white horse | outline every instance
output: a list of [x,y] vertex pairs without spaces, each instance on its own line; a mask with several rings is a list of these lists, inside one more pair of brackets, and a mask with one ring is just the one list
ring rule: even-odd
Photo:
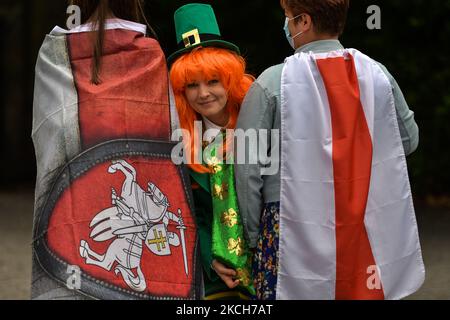
[[[144,292],[147,287],[144,275],[140,267],[143,250],[143,242],[146,238],[148,229],[153,225],[159,223],[164,223],[166,230],[170,220],[177,222],[179,226],[184,226],[181,218],[168,211],[169,203],[166,196],[152,183],[148,183],[148,189],[146,193],[138,184],[136,178],[136,170],[123,159],[112,163],[108,170],[109,174],[114,174],[118,171],[122,172],[126,178],[122,188],[122,193],[119,197],[116,191],[112,189],[112,202],[114,206],[103,211],[94,218],[90,225],[93,229],[90,236],[95,242],[103,242],[116,238],[112,243],[105,254],[101,255],[92,250],[86,240],[82,240],[80,244],[80,256],[85,259],[86,264],[98,266],[110,272],[113,266],[117,262],[114,270],[116,275],[120,273],[129,287],[138,292]],[[169,245],[180,246],[180,240],[176,233],[167,232]],[[117,235],[119,230],[132,230],[128,233]],[[132,272],[136,269],[137,276]]]
[[[121,236],[115,239],[104,255],[100,255],[91,249],[86,241],[82,240],[80,246],[80,256],[86,259],[85,261],[87,265],[96,265],[110,272],[113,266],[117,261],[117,265],[114,269],[116,276],[120,273],[128,286],[135,291],[140,292],[145,291],[147,287],[145,277],[140,267],[143,250],[143,241],[138,234],[129,234],[131,235]],[[131,271],[136,268],[137,276]]]

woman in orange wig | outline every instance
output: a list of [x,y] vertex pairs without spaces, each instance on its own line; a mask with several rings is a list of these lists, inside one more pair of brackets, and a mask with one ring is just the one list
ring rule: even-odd
[[[205,129],[234,129],[236,124],[242,102],[254,79],[245,73],[246,64],[243,58],[235,53],[221,48],[207,47],[193,49],[190,53],[182,56],[174,63],[171,69],[171,80],[175,95],[177,109],[179,114],[181,127],[189,132],[190,136],[194,137],[195,121],[204,121]],[[194,158],[201,150],[196,149],[197,144],[192,140],[186,146],[192,157],[189,167],[199,173],[209,173],[210,171],[207,167],[201,164],[195,164]]]
[[[175,96],[181,126],[185,133],[184,138],[185,149],[190,170],[196,209],[196,219],[199,232],[202,261],[204,271],[206,299],[246,298],[254,294],[253,283],[250,271],[250,256],[245,240],[236,197],[233,165],[229,165],[219,161],[208,161],[217,158],[217,153],[212,152],[213,157],[208,158],[209,154],[202,158],[205,162],[196,162],[198,155],[209,152],[209,147],[223,141],[225,130],[234,129],[236,124],[242,102],[254,79],[253,77],[245,73],[246,64],[236,46],[221,39],[216,19],[212,7],[204,4],[190,4],[180,8],[175,14],[176,31],[180,49],[168,58],[171,65],[170,76]],[[192,139],[199,135],[196,131],[199,126],[206,132],[201,143]],[[220,143],[219,152],[229,149]],[[233,138],[229,135],[226,140]],[[226,158],[230,158],[229,151]]]

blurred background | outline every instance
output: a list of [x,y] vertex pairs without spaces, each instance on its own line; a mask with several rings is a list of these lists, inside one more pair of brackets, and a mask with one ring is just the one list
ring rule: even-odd
[[[450,299],[450,150],[448,146],[450,135],[450,41],[450,0],[392,0],[380,1],[352,0],[346,31],[341,40],[345,47],[354,47],[384,64],[397,80],[411,108],[415,112],[421,139],[419,148],[408,160],[427,275],[426,283],[411,299]],[[0,71],[0,153],[0,233],[2,237],[0,244],[0,299],[28,299],[30,288],[31,256],[31,230],[33,211],[33,193],[35,174],[35,158],[31,137],[34,72],[37,53],[46,34],[57,25],[65,28],[67,2],[59,0],[0,0]],[[277,0],[220,0],[202,1],[195,2],[211,3],[215,9],[224,38],[238,45],[247,59],[249,72],[256,76],[269,66],[280,63],[292,52],[285,38],[283,29],[284,15]],[[176,45],[172,14],[181,5],[196,1],[156,0],[146,0],[147,17],[158,34],[161,45],[167,56],[175,50]],[[381,10],[381,30],[370,30],[367,26],[367,21],[371,15],[366,12],[370,5],[378,5]]]

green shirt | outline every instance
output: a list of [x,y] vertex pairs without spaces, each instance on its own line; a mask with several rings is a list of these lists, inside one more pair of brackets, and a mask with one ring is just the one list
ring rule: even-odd
[[[246,234],[251,248],[256,246],[259,229],[260,218],[264,203],[280,202],[280,174],[265,176],[261,176],[262,165],[240,164],[235,166],[236,185],[240,209]],[[249,91],[242,106],[236,129],[268,129],[281,129],[281,76],[285,64],[279,64],[268,69],[257,79]],[[410,109],[396,81],[383,65],[379,64],[391,83],[397,113],[397,117],[404,148],[407,156],[416,150],[419,142],[419,133],[417,125],[414,119],[414,114]],[[344,48],[338,40],[325,40],[310,43],[298,49],[295,53],[306,52],[323,53],[338,50]],[[271,140],[269,135],[268,146],[272,148],[279,148],[282,140],[276,140],[275,145],[271,145]],[[247,159],[250,151],[246,145]]]

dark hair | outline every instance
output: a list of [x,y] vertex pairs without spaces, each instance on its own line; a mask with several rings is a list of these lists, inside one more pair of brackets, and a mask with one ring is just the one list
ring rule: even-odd
[[333,36],[340,36],[343,32],[345,27],[350,0],[280,0],[281,5],[285,8],[289,9],[295,16],[305,13],[310,14],[316,32]]
[[69,4],[79,6],[81,10],[81,23],[92,22],[97,29],[92,40],[94,49],[93,55],[94,59],[91,72],[91,82],[97,85],[101,83],[100,75],[101,65],[101,59],[103,54],[103,50],[105,30],[105,22],[111,12],[116,17],[122,19],[140,23],[145,23],[149,30],[151,36],[157,38],[156,34],[146,19],[143,8],[143,4],[144,0],[69,0]]

